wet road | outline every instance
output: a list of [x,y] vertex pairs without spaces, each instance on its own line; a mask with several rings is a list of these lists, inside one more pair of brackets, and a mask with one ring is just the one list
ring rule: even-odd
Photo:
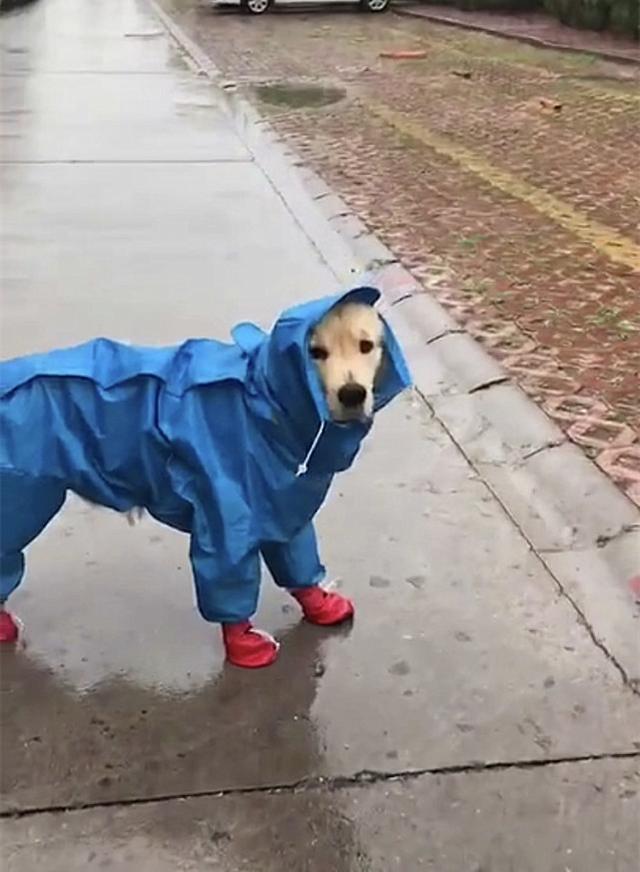
[[[2,789],[4,870],[14,872],[100,869],[135,870],[313,870],[448,870],[628,872],[638,857],[638,701],[582,624],[529,545],[423,403],[408,395],[382,415],[355,471],[338,480],[319,521],[326,561],[359,608],[351,631],[326,632],[301,624],[289,603],[265,578],[259,622],[283,640],[281,660],[267,671],[248,673],[223,666],[218,634],[194,610],[184,539],[147,521],[132,531],[121,518],[71,503],[29,552],[29,577],[12,602],[26,626],[24,646],[2,654]],[[283,306],[334,289],[350,270],[313,244],[256,158],[251,133],[238,127],[220,91],[188,70],[146,6],[125,0],[46,0],[2,21],[3,357],[103,334],[139,342],[173,342],[191,334],[224,336],[232,322],[248,317],[267,325]]]

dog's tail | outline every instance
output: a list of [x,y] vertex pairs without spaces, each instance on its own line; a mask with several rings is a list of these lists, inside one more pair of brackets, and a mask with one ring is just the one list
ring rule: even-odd
[[133,526],[143,518],[145,512],[144,508],[140,507],[135,507],[129,510],[126,514],[127,521],[130,526]]

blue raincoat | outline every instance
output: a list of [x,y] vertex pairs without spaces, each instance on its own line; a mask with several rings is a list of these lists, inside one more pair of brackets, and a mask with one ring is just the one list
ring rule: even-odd
[[[308,347],[309,330],[337,303],[354,300],[373,304],[380,296],[376,289],[365,287],[295,307],[282,314],[269,335],[249,323],[234,328],[232,345],[199,338],[171,348],[144,348],[98,339],[77,347],[11,360],[0,364],[0,602],[19,585],[24,571],[23,550],[62,507],[68,489],[91,502],[122,512],[141,506],[161,522],[190,534],[190,553],[200,613],[211,622],[239,621],[250,617],[257,607],[261,555],[276,582],[290,589],[319,583],[324,575],[311,520],[323,502],[334,474],[350,466],[371,423],[333,423]],[[393,334],[385,324],[385,357],[373,407],[378,411],[411,382],[407,366]]]

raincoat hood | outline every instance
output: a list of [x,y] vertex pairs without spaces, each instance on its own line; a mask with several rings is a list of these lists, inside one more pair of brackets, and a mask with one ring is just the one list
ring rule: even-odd
[[[350,466],[362,440],[371,427],[372,420],[339,423],[332,420],[316,366],[309,352],[309,340],[312,330],[333,307],[347,303],[362,303],[373,306],[380,299],[380,292],[373,287],[363,286],[346,292],[292,307],[281,315],[268,335],[252,323],[241,323],[232,330],[233,339],[248,357],[247,387],[249,402],[273,437],[298,458],[297,474],[313,473],[328,474],[344,470]],[[412,383],[403,353],[389,327],[382,318],[384,329],[382,367],[374,388],[374,414]]]

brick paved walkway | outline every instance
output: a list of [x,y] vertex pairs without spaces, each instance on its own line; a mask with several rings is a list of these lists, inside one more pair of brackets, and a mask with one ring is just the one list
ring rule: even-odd
[[[256,20],[207,8],[193,9],[183,1],[179,20],[229,77],[240,83],[305,81],[327,83],[344,88],[346,98],[330,106],[262,105],[279,131],[454,314],[497,357],[524,388],[636,502],[640,502],[640,248],[637,148],[640,130],[638,70],[579,55],[557,53],[405,17],[370,17],[349,13],[275,13]],[[425,49],[423,60],[401,61],[380,58],[380,51]]]
[[640,48],[637,41],[630,36],[572,28],[562,24],[553,16],[543,11],[533,11],[516,14],[506,12],[482,10],[462,11],[450,6],[419,3],[401,7],[402,14],[416,16],[438,21],[444,20],[465,28],[476,29],[550,47],[590,53],[637,63],[640,59]]

